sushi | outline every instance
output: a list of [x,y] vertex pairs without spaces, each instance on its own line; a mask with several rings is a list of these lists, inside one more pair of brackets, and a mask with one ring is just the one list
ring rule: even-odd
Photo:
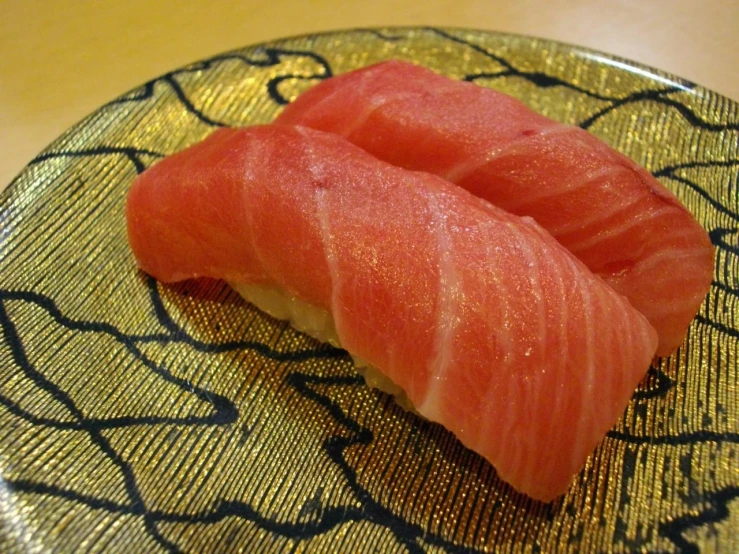
[[673,194],[644,169],[581,128],[555,122],[528,109],[523,103],[502,93],[470,83],[456,81],[410,63],[390,61],[328,79],[302,94],[282,112],[275,122],[301,125],[338,134],[381,159],[404,168],[432,172],[512,213],[532,217],[586,265],[646,316],[659,334],[658,355],[669,355],[680,345],[709,288],[713,276],[714,251],[707,233]]
[[337,135],[294,126],[272,124],[241,129],[220,129],[203,141],[152,166],[136,179],[128,194],[126,208],[129,242],[139,267],[163,283],[204,276],[222,279],[273,316],[290,320],[299,329],[344,348],[364,366],[369,382],[401,396],[418,414],[447,428],[465,445],[489,461],[504,481],[535,499],[548,501],[564,493],[590,454],[622,414],[634,390],[647,371],[657,346],[657,334],[645,318],[529,218],[514,216],[436,176],[407,170],[382,162]]

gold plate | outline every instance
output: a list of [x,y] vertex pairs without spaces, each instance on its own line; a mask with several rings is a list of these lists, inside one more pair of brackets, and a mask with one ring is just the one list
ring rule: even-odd
[[[281,40],[234,51],[172,71],[107,104],[60,137],[25,168],[0,199],[0,551],[180,552],[279,551],[343,552],[570,551],[739,551],[739,206],[739,110],[736,103],[673,76],[591,51],[533,38],[455,29],[394,28],[337,32]],[[401,411],[390,398],[363,385],[344,352],[317,343],[251,308],[220,282],[202,280],[162,287],[138,271],[128,247],[123,209],[126,192],[135,175],[161,157],[200,140],[219,126],[270,122],[285,103],[321,79],[387,58],[408,59],[450,76],[506,91],[549,117],[585,127],[651,170],[676,194],[708,230],[717,249],[715,281],[679,352],[653,366],[620,420],[561,499],[546,505],[529,500],[500,482],[491,466],[463,447],[446,430]]]

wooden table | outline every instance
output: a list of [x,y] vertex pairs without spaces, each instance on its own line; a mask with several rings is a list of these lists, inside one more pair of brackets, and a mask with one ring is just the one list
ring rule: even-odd
[[433,25],[489,29],[539,36],[582,45],[645,63],[691,80],[732,98],[739,99],[739,72],[735,69],[739,46],[739,0],[565,0],[502,2],[487,0],[386,0],[333,2],[329,0],[281,1],[196,1],[178,0],[144,1],[0,0],[0,190],[48,143],[96,107],[151,78],[186,63],[233,48],[284,36],[341,28],[395,25]]

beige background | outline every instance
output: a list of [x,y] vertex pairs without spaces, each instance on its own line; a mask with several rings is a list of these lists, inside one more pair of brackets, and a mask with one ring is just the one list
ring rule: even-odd
[[340,28],[394,25],[442,25],[488,29],[539,36],[582,45],[645,63],[694,81],[734,99],[739,99],[739,73],[735,64],[739,50],[739,0],[562,0],[540,1],[428,0],[423,2],[379,0],[335,1],[320,0],[290,1],[145,1],[0,0],[0,190],[6,185],[31,158],[68,127],[100,105],[151,78],[186,63],[233,48],[284,36]]

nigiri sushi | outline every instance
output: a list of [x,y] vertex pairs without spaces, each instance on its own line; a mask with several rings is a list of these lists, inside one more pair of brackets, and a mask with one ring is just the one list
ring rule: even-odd
[[620,416],[650,364],[657,345],[656,332],[639,312],[586,268],[531,219],[514,216],[431,174],[409,171],[378,160],[336,135],[284,124],[217,130],[208,139],[155,164],[136,179],[128,194],[126,209],[129,241],[139,267],[163,283],[203,276],[226,280],[249,299],[277,317],[291,319],[297,328],[339,345],[371,369],[372,382],[402,393],[421,416],[445,426],[464,444],[491,462],[502,479],[535,499],[548,501],[564,493],[588,456]]
[[456,81],[410,63],[390,61],[328,79],[302,94],[275,120],[280,123],[301,125],[339,134],[379,158],[401,167],[434,173],[512,213],[532,218],[647,317],[659,334],[658,355],[668,355],[680,345],[712,281],[714,252],[709,236],[677,198],[644,169],[591,134],[575,126],[560,124],[528,109],[524,104],[505,94],[470,83]]

